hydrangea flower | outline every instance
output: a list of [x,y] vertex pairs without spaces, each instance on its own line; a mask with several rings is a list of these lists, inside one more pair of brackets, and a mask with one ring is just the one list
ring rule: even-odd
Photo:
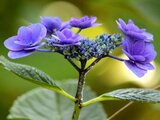
[[45,26],[47,30],[49,35],[55,33],[53,32],[64,30],[62,29],[69,28],[70,30],[71,27],[69,23],[70,22],[62,22],[60,18],[58,17],[40,17],[40,22]]
[[149,70],[150,70],[154,69],[153,65],[149,63],[156,57],[156,51],[154,50],[154,46],[150,43],[149,43],[142,41],[135,41],[128,39],[130,38],[125,38],[125,40],[123,42],[123,52],[128,56],[129,60],[126,60],[125,63],[129,69],[139,77],[141,77]]
[[149,42],[153,41],[153,35],[145,31],[147,30],[144,29],[139,29],[139,27],[138,27],[134,24],[132,20],[128,20],[128,24],[127,24],[121,19],[120,18],[117,22],[119,28],[127,37],[131,37],[133,41],[134,40],[142,40],[146,42]]
[[72,27],[76,27],[82,29],[88,28],[91,27],[101,25],[98,23],[96,23],[96,19],[98,18],[92,16],[92,17],[89,18],[88,16],[85,16],[79,19],[74,17],[72,19],[71,17],[70,24]]
[[76,45],[80,45],[80,40],[84,38],[83,37],[78,35],[79,34],[75,34],[71,31],[73,30],[67,29],[63,29],[65,30],[59,31],[56,32],[56,36],[54,35],[52,35],[53,38],[49,40],[54,42],[53,43],[52,45],[55,46],[61,46]]
[[51,34],[55,31],[53,30],[59,30],[61,28],[62,24],[62,22],[60,18],[56,17],[40,17],[40,22],[46,27],[47,31]]
[[43,43],[40,43],[42,39],[46,36],[46,31],[47,31],[45,27],[41,24],[39,23],[37,24],[32,24],[26,27],[27,26],[24,26],[20,27],[16,36],[11,37],[6,40],[5,41],[4,43],[5,47],[9,49],[10,50],[8,54],[9,57],[13,59],[23,57],[31,54],[39,47],[43,45]]

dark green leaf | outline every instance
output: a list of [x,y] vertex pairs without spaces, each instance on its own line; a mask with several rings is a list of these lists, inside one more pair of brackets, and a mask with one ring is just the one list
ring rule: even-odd
[[[23,95],[16,100],[10,111],[8,118],[12,119],[15,118],[28,118],[32,120],[71,120],[74,105],[75,104],[62,96],[52,91],[45,89],[41,88],[37,88]],[[82,111],[80,115],[80,120],[105,120],[106,118],[105,112],[104,111],[100,103],[96,103],[96,104],[90,106],[82,109]],[[76,83],[72,81],[73,82],[69,82],[61,84],[60,84],[63,88],[71,94],[75,94]],[[87,86],[84,92],[85,94],[85,98],[88,99],[95,97],[95,95]]]

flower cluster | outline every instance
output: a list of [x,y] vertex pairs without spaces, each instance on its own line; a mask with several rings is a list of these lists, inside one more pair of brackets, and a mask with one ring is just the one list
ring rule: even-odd
[[89,60],[89,59],[94,57],[97,58],[103,57],[107,55],[114,49],[120,45],[121,39],[121,35],[119,34],[107,35],[109,34],[103,34],[99,36],[96,39],[92,40],[87,39],[83,39],[80,41],[80,45],[68,46],[63,46],[54,48],[56,51],[64,55],[66,59],[71,59],[75,58],[75,59],[80,61],[83,60]]
[[[117,22],[118,26],[125,36],[122,42],[121,34],[103,34],[96,37],[95,39],[91,40],[90,39],[80,35],[80,32],[84,29],[100,25],[102,24],[96,23],[96,17],[91,17],[85,16],[79,19],[74,17],[70,19],[70,20],[66,22],[62,22],[60,18],[56,17],[40,17],[40,23],[32,24],[28,26],[23,26],[19,28],[17,35],[9,38],[3,43],[9,50],[8,56],[13,59],[20,58],[31,54],[35,52],[56,52],[61,54],[67,59],[75,59],[79,61],[88,60],[94,57],[95,58],[100,59],[106,57],[110,57],[119,60],[123,61],[138,77],[142,77],[147,71],[155,68],[149,63],[155,58],[156,54],[154,47],[151,42],[153,41],[153,35],[145,31],[145,29],[139,29],[130,19],[127,25],[121,18]],[[124,53],[128,56],[129,60],[125,60],[110,55],[113,50],[121,45]],[[75,33],[72,28],[78,28],[78,31]]]
[[117,23],[119,28],[125,35],[122,46],[123,48],[123,52],[128,56],[129,60],[125,60],[125,63],[130,70],[135,73],[138,77],[142,77],[148,70],[150,70],[154,69],[153,65],[149,62],[153,61],[156,56],[156,52],[154,49],[154,47],[151,42],[153,41],[153,35],[149,33],[146,32],[145,29],[140,29],[135,25],[134,24],[132,20],[129,20],[127,25],[122,19],[119,19]]

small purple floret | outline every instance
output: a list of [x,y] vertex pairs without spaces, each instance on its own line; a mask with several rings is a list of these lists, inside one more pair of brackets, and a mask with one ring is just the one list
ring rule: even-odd
[[54,31],[60,31],[66,28],[71,28],[70,24],[68,23],[70,22],[65,22],[63,23],[59,17],[40,17],[40,22],[45,26],[47,30],[49,35],[53,34],[54,33],[56,32]]
[[154,46],[150,43],[142,41],[134,41],[127,37],[127,38],[124,39],[122,47],[123,47],[123,52],[128,56],[129,60],[126,60],[125,63],[129,69],[139,77],[140,77],[144,76],[145,72],[146,74],[148,70],[153,70],[154,68],[152,64],[149,62],[153,61],[156,56],[156,51],[154,50]]
[[74,17],[72,19],[71,17],[70,24],[72,27],[76,27],[82,29],[83,29],[96,26],[100,25],[102,24],[96,23],[96,20],[97,18],[93,16],[89,18],[88,16],[85,16],[79,19]]
[[147,32],[146,31],[145,29],[141,29],[137,26],[136,26],[132,20],[128,20],[128,24],[127,24],[121,19],[120,19],[117,21],[118,27],[125,35],[126,36],[132,38],[132,40],[142,40],[146,42],[150,42],[153,41],[153,35]]
[[56,17],[40,17],[40,21],[46,28],[48,32],[52,34],[54,31],[55,30],[59,30],[61,28],[62,24],[62,22],[60,18]]
[[75,34],[69,29],[65,29],[61,31],[57,31],[56,34],[56,36],[53,36],[54,45],[57,46],[61,46],[76,45],[80,45],[80,40],[84,37],[77,35],[79,34]]
[[41,41],[46,35],[47,30],[46,29],[43,25],[39,23],[40,24],[32,24],[26,27],[27,26],[23,26],[19,28],[18,33],[16,36],[11,37],[6,40],[5,41],[4,43],[5,47],[9,49],[10,50],[8,54],[9,57],[13,59],[19,58],[32,54],[37,48],[42,46],[44,44],[39,42],[41,42]]

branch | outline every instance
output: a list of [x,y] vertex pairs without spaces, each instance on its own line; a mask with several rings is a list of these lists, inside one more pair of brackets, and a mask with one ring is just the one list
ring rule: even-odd
[[93,66],[94,68],[94,65],[98,63],[102,58],[98,58],[88,66],[85,70],[86,74]]
[[125,59],[119,58],[115,56],[109,55],[109,54],[105,57],[109,57],[123,62],[124,60],[125,62]]
[[75,69],[76,69],[79,73],[80,69],[72,60],[68,59],[67,59]]

